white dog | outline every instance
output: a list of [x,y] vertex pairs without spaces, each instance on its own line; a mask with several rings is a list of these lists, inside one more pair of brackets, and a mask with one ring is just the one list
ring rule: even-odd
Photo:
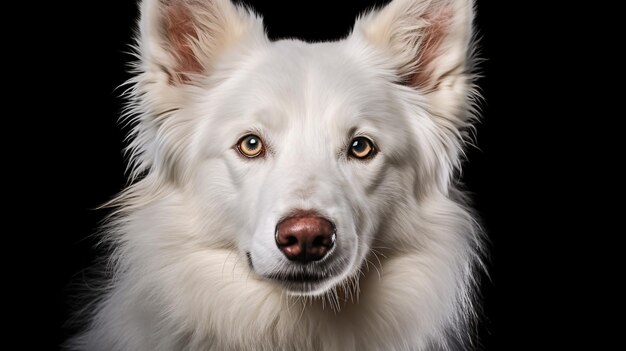
[[109,285],[90,309],[88,327],[67,344],[74,350],[419,350],[450,349],[461,346],[474,317],[475,278],[480,268],[481,240],[476,224],[455,184],[466,130],[472,120],[475,95],[472,56],[472,0],[397,0],[358,19],[352,33],[343,41],[310,44],[295,40],[269,41],[260,17],[227,0],[146,0],[141,4],[136,73],[131,82],[129,114],[135,124],[129,149],[133,183],[113,204],[118,207],[105,231],[104,241],[111,245]]

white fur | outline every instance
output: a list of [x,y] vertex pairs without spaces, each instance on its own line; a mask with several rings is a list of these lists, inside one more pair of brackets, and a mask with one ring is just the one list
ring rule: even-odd
[[[136,78],[131,81],[129,114],[135,125],[129,148],[133,183],[114,203],[117,207],[103,238],[112,248],[109,287],[95,303],[86,329],[67,344],[74,350],[414,350],[451,349],[464,339],[474,316],[475,275],[480,263],[480,237],[474,220],[453,182],[472,110],[471,38],[472,4],[470,0],[394,0],[389,6],[359,18],[351,35],[340,42],[308,44],[296,40],[268,41],[260,18],[226,0],[145,0],[142,4]],[[291,292],[264,276],[290,266],[274,243],[274,230],[279,219],[294,209],[313,209],[333,220],[338,229],[332,278],[309,291]],[[196,34],[189,42],[202,71],[180,72],[177,53],[163,34],[164,2],[192,10]],[[346,146],[355,135],[368,134],[378,145],[381,153],[365,163],[347,157]],[[268,146],[266,158],[245,161],[233,147],[240,137],[250,132],[260,135]],[[432,20],[444,18],[446,33],[434,52],[423,53]],[[428,79],[415,86],[400,83],[402,78],[426,71]],[[255,268],[249,267],[245,253],[249,251]],[[427,54],[434,60],[420,62]]]

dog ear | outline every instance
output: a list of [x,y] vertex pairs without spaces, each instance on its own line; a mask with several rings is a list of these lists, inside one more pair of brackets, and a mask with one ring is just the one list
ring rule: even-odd
[[161,80],[166,79],[168,84],[174,85],[190,82],[194,76],[209,74],[215,62],[223,52],[240,41],[248,34],[255,33],[265,37],[261,19],[242,8],[232,4],[230,0],[144,0],[141,6],[141,16],[138,44],[140,57],[146,73],[154,73],[153,79]]
[[467,120],[468,100],[474,92],[472,82],[472,40],[473,0],[395,0],[381,10],[370,13],[357,21],[353,35],[364,37],[366,41],[390,54],[384,60],[391,60],[394,69],[403,84],[422,91],[427,95],[433,114],[451,121],[456,127],[463,126]]
[[[123,118],[134,123],[127,151],[130,161],[131,179],[154,167],[166,170],[174,169],[172,160],[180,160],[181,140],[188,139],[191,134],[189,124],[180,122],[189,118],[184,112],[185,103],[198,86],[206,86],[206,78],[213,75],[217,66],[222,62],[229,64],[246,57],[246,53],[266,43],[267,39],[261,18],[241,7],[233,5],[229,0],[142,0],[139,31],[135,49],[138,59],[134,68],[135,76],[128,81],[129,102]],[[162,163],[169,162],[167,166],[159,164],[157,160]]]

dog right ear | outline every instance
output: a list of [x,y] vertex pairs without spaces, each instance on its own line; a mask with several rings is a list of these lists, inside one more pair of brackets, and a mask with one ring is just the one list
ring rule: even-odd
[[247,10],[232,4],[230,0],[144,0],[141,5],[141,17],[139,28],[138,48],[143,71],[149,75],[152,82],[173,85],[191,83],[195,77],[209,75],[217,59],[227,50],[247,38],[265,39],[265,34],[261,19]]
[[211,76],[220,62],[230,63],[236,60],[245,58],[244,54],[266,44],[268,40],[260,17],[241,7],[233,5],[229,0],[142,0],[138,35],[135,50],[138,61],[134,66],[136,75],[127,83],[132,86],[128,91],[130,100],[124,117],[135,125],[129,135],[130,141],[126,151],[130,161],[131,180],[152,167],[171,171],[173,160],[180,161],[180,141],[189,139],[192,132],[180,122],[187,118],[183,110],[187,99],[194,87],[207,85],[206,78]]

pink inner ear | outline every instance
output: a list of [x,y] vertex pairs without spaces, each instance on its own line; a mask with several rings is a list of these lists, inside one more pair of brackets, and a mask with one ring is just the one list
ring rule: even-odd
[[172,1],[170,5],[165,8],[165,26],[166,36],[171,52],[177,61],[176,72],[171,72],[170,83],[179,82],[187,82],[190,78],[184,73],[200,73],[204,70],[202,65],[194,53],[190,40],[197,39],[197,34],[192,15],[188,7],[184,5],[184,2],[176,1]]
[[410,80],[409,85],[413,87],[426,87],[433,88],[433,85],[436,86],[437,82],[433,81],[433,63],[440,54],[440,46],[448,32],[452,15],[451,9],[444,9],[437,13],[425,16],[425,20],[431,24],[424,29],[424,38],[422,42],[422,47],[419,51],[419,56],[417,60],[419,63],[416,72]]

